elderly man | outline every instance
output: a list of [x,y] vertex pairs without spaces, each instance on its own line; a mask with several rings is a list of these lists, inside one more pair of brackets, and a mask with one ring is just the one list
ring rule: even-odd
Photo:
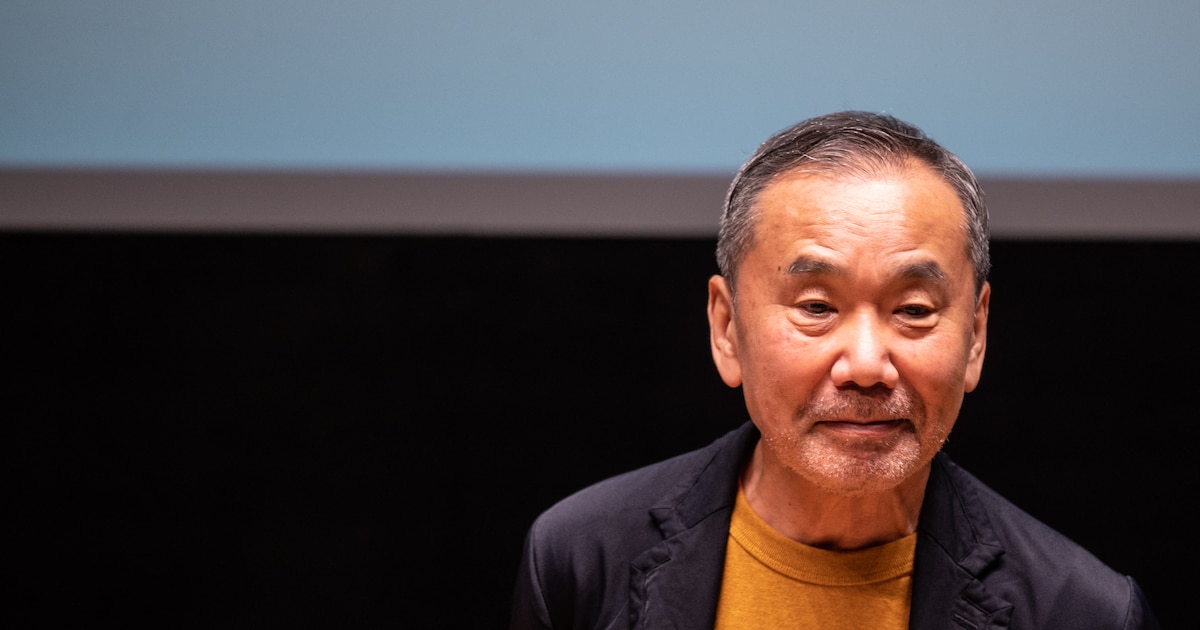
[[1138,585],[996,494],[941,453],[965,397],[979,382],[985,351],[990,294],[987,210],[975,177],[960,160],[914,127],[889,116],[844,111],[805,121],[767,140],[738,172],[728,192],[716,250],[721,273],[708,282],[711,355],[725,384],[742,389],[751,421],[703,449],[601,482],[554,505],[532,525],[514,593],[512,628],[687,629],[796,628],[1154,628],[1158,626]]

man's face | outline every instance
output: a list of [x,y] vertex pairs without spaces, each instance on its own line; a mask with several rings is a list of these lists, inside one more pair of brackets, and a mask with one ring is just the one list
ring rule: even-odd
[[967,255],[963,208],[952,188],[927,167],[915,165],[880,178],[800,173],[785,174],[765,188],[758,199],[755,241],[737,271],[736,305],[723,277],[710,281],[709,311],[714,359],[726,384],[742,387],[749,414],[763,435],[764,455],[828,491],[849,494],[886,490],[927,467],[953,427],[963,398],[979,381],[986,342],[986,323],[990,290],[986,285],[976,299],[973,268]]

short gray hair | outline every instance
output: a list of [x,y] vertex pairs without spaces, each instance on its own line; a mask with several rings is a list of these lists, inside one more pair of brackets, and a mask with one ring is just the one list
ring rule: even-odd
[[974,267],[976,291],[981,289],[990,271],[988,212],[983,192],[971,170],[955,155],[927,136],[917,127],[888,115],[857,111],[844,111],[811,118],[782,131],[763,142],[740,169],[729,187],[720,224],[716,254],[718,266],[734,292],[738,267],[753,244],[757,217],[755,206],[759,195],[778,176],[801,167],[819,173],[854,173],[872,175],[907,168],[914,159],[929,167],[954,189],[963,206],[968,256]]

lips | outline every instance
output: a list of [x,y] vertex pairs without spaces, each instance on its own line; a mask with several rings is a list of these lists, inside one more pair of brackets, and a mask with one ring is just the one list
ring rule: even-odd
[[868,436],[883,435],[891,433],[901,428],[909,422],[904,419],[874,420],[848,419],[840,420],[819,421],[817,424],[834,431]]

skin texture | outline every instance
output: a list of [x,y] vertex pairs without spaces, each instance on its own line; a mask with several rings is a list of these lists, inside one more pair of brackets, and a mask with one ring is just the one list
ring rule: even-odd
[[710,279],[708,310],[713,358],[726,385],[742,388],[750,416],[763,435],[743,475],[742,485],[753,509],[783,535],[810,545],[833,549],[854,549],[886,543],[914,532],[931,461],[954,426],[964,395],[978,384],[984,355],[990,286],[975,291],[973,268],[967,255],[962,206],[951,187],[924,165],[913,163],[875,175],[794,172],[782,175],[764,189],[755,204],[759,214],[754,243],[739,266],[736,304],[723,276]]

